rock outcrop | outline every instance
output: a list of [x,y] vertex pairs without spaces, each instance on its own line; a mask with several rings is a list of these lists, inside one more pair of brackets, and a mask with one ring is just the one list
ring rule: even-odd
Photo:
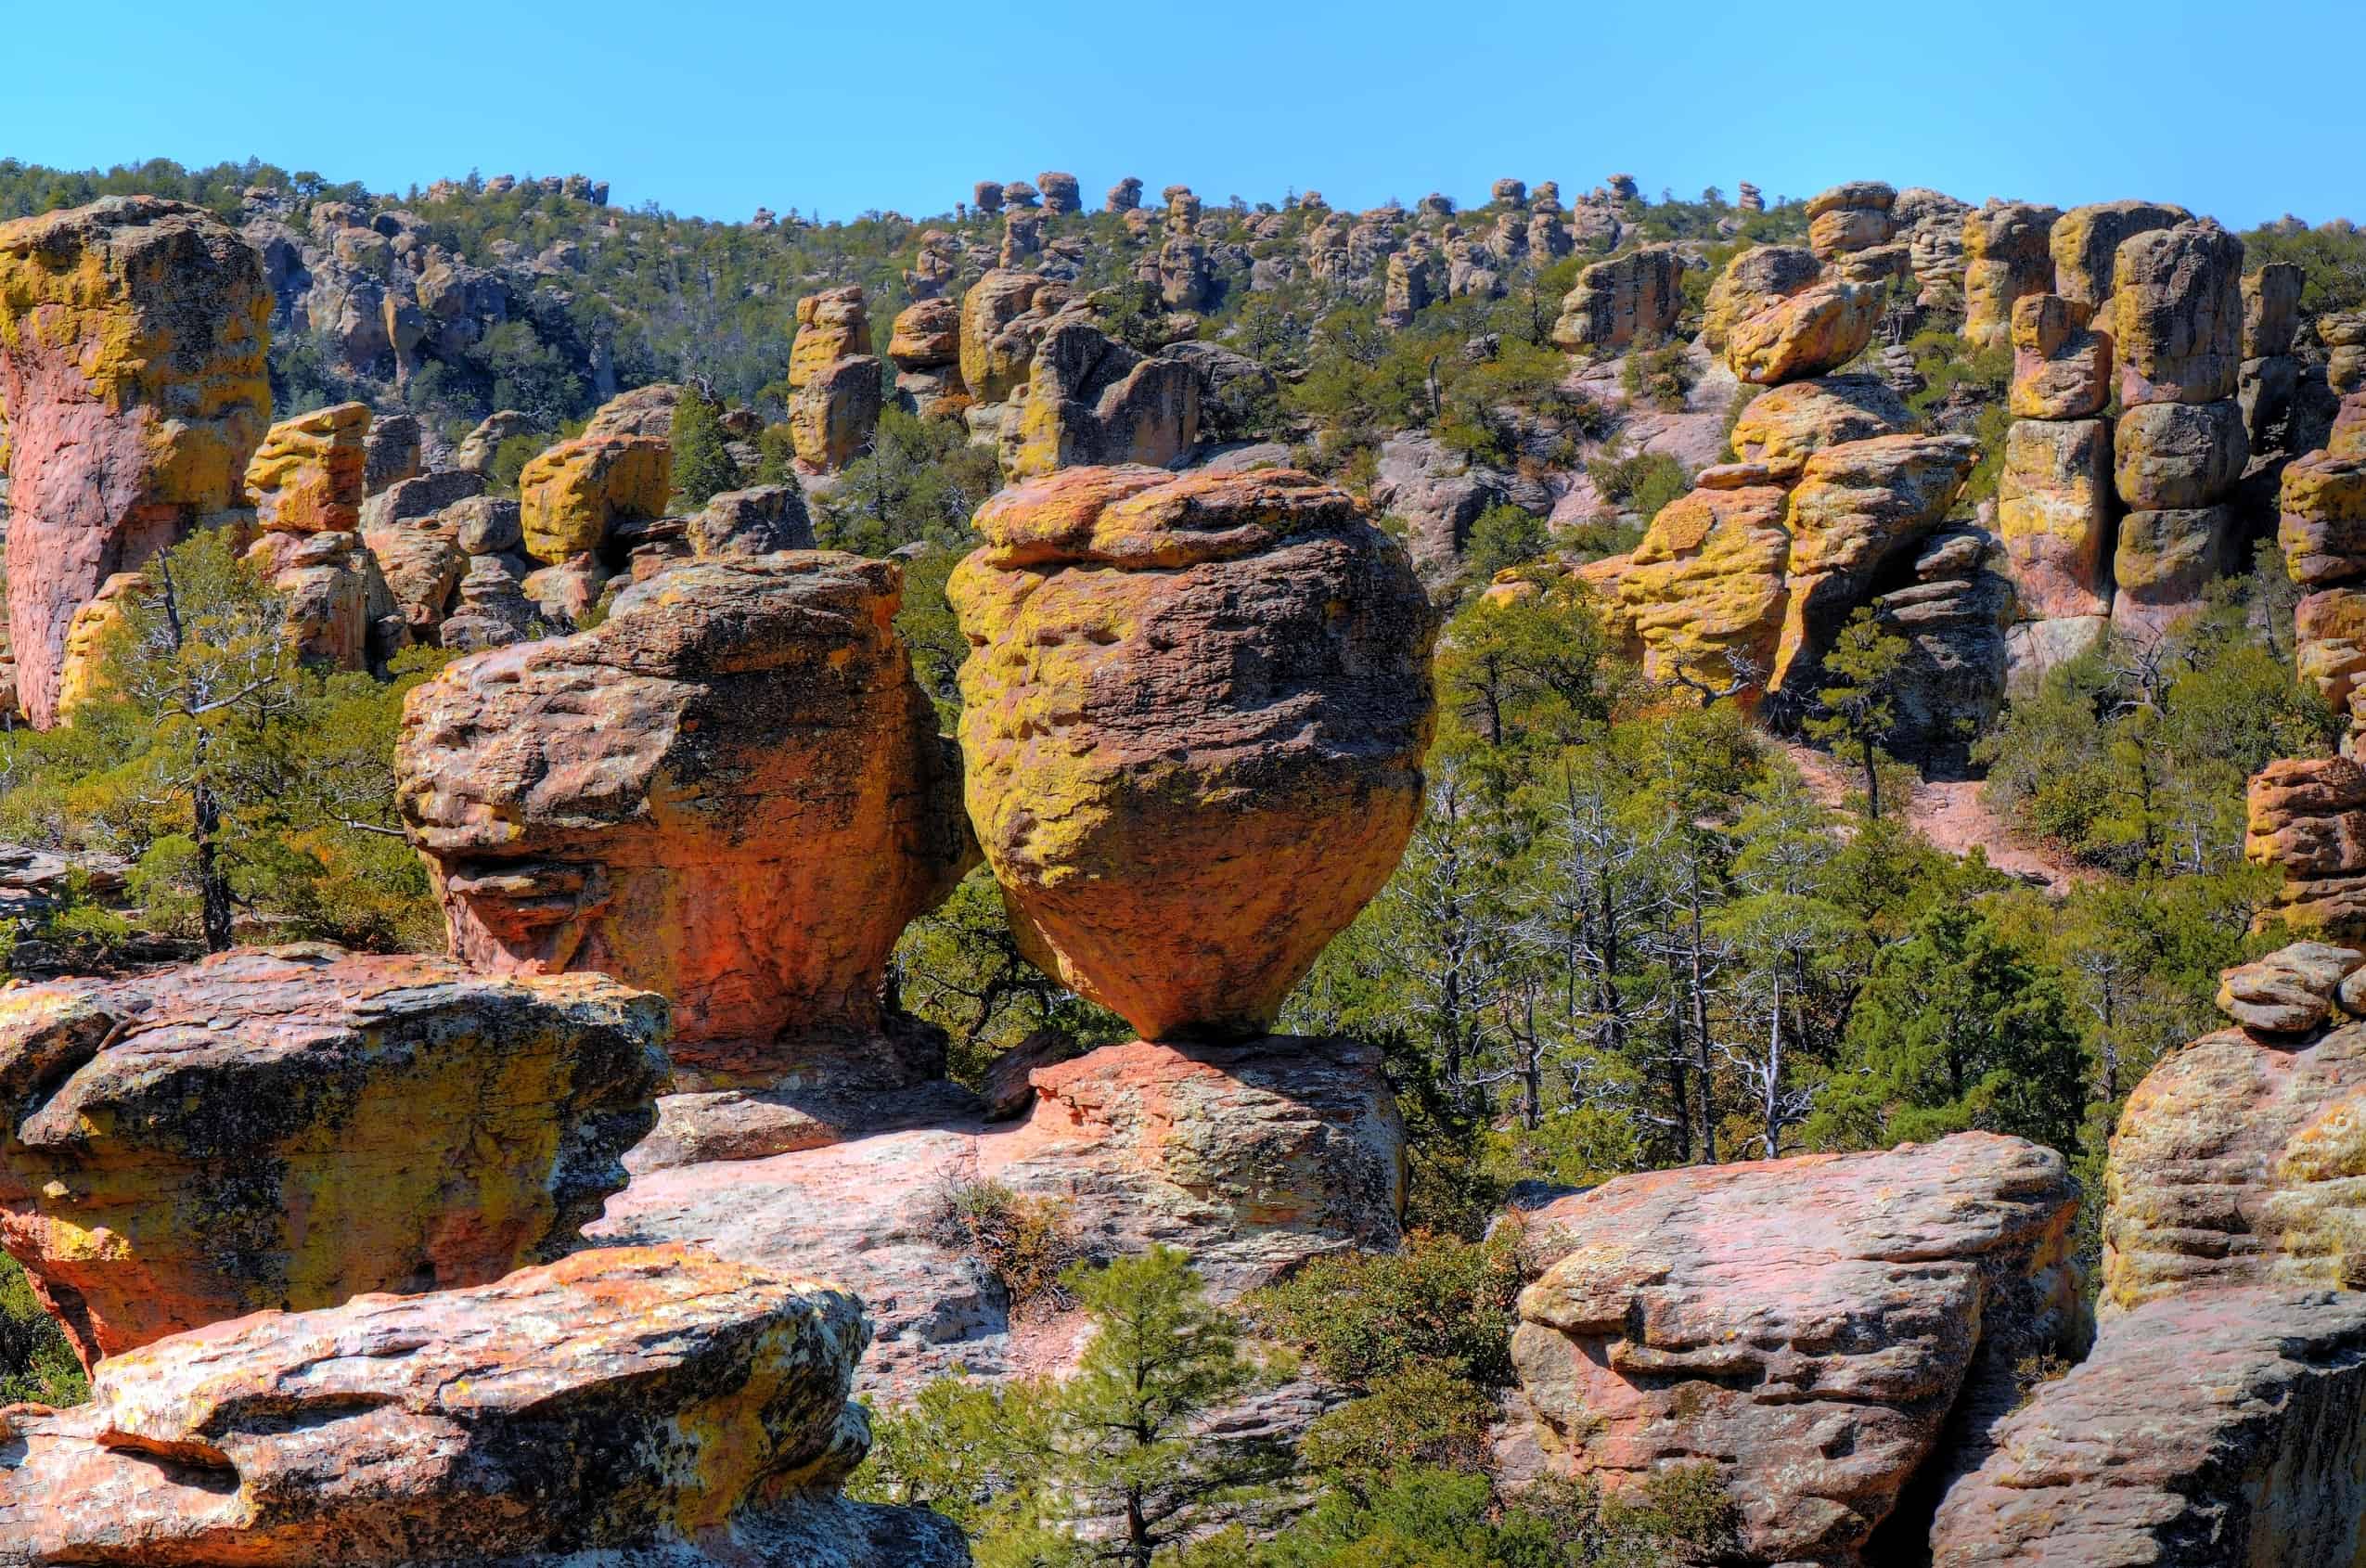
[[884,1036],[880,988],[886,958],[907,922],[942,898],[969,860],[955,763],[893,625],[902,581],[895,564],[820,551],[685,564],[624,589],[597,630],[507,648],[457,663],[409,697],[397,759],[399,805],[437,880],[456,956],[495,973],[599,970],[674,1000],[673,1054],[679,1088],[791,1083],[898,1084],[928,1073]]
[[809,472],[829,472],[842,468],[864,451],[877,424],[884,390],[881,362],[874,355],[863,289],[849,285],[802,298],[796,305],[797,327],[787,379],[791,392],[788,419],[797,460]]
[[2365,993],[2342,983],[2366,963],[2366,955],[2347,948],[2304,943],[2226,974],[2219,1001],[2243,1025],[2204,1037],[2161,1060],[2130,1095],[2113,1139],[2106,1175],[2101,1311],[2107,1315],[2207,1286],[2242,1285],[2366,1287],[2366,1250],[2357,1236],[2354,1195],[2366,1173],[2355,1129],[2366,1119]]
[[250,1310],[329,1306],[361,1292],[477,1285],[562,1251],[625,1178],[619,1158],[652,1126],[663,1076],[662,1001],[598,975],[496,979],[428,958],[369,958],[305,946],[238,952],[121,982],[64,981],[0,996],[0,1238],[87,1362]]
[[2273,760],[2247,782],[2245,855],[2254,863],[2278,866],[2284,874],[2277,894],[2280,914],[2294,928],[2340,937],[2366,937],[2366,768],[2348,757]]
[[1948,1492],[1929,1538],[1933,1568],[2245,1568],[2259,1563],[2353,1563],[2366,1554],[2366,1451],[2361,1451],[2361,1411],[2366,1411],[2366,1294],[2254,1287],[2206,1291],[2158,1300],[2105,1325],[2090,1356],[1995,1429],[1995,1452]]
[[1404,552],[1366,521],[1346,494],[1290,469],[1172,476],[1144,468],[1074,469],[998,494],[975,519],[986,543],[957,569],[947,590],[973,649],[962,671],[968,804],[988,862],[1001,881],[1023,953],[1065,984],[1125,1015],[1147,1039],[1261,1035],[1305,969],[1392,873],[1421,805],[1421,762],[1434,719],[1427,661],[1434,623]]
[[1586,267],[1562,302],[1561,315],[1551,330],[1551,341],[1565,350],[1615,350],[1660,341],[1673,328],[1681,308],[1682,257],[1672,245],[1653,245]]
[[894,386],[897,401],[920,418],[947,418],[960,415],[972,401],[960,375],[960,310],[951,300],[933,298],[918,302],[896,316],[886,355],[896,369]]
[[807,1568],[964,1568],[970,1557],[951,1525],[923,1511],[846,1504],[837,1488],[868,1450],[868,1421],[846,1395],[868,1335],[861,1303],[845,1292],[681,1247],[591,1251],[472,1289],[406,1297],[367,1294],[335,1309],[249,1317],[166,1339],[99,1368],[89,1403],[68,1412],[0,1414],[0,1562],[132,1562],[244,1568],[416,1568],[467,1562],[546,1568],[626,1561],[702,1568],[766,1562]]
[[1201,380],[1189,365],[1162,357],[1148,357],[1113,340],[1085,318],[1064,318],[1048,327],[1035,345],[1027,382],[1002,424],[1002,467],[1007,479],[1015,482],[1074,467],[1128,464],[1164,468],[1187,454],[1199,441]]
[[365,404],[346,402],[272,425],[245,471],[244,482],[262,531],[309,534],[354,532],[359,526],[361,506],[366,495],[367,439],[372,424],[371,411]]
[[658,518],[664,513],[672,486],[671,441],[655,436],[632,434],[597,436],[588,434],[548,448],[527,463],[518,481],[524,550],[538,560],[554,564],[601,547],[618,522]]
[[2025,296],[2054,291],[2054,261],[2050,247],[2051,229],[2061,215],[2057,209],[2025,203],[1992,201],[1965,215],[1962,231],[1965,317],[1961,334],[1976,347],[1998,347],[2009,343],[2013,307]]
[[[1712,1459],[1741,1510],[1742,1545],[1752,1562],[1841,1564],[1894,1561],[1868,1549],[1918,1472],[1941,1453],[1976,1463],[1993,1423],[2013,1405],[2015,1363],[2070,1343],[2079,1317],[2069,1253],[2076,1190],[2059,1154],[2015,1138],[1966,1133],[1884,1153],[1814,1156],[1626,1176],[1526,1216],[1530,1253],[1551,1265],[1522,1295],[1512,1356],[1552,1468],[1623,1488],[1669,1463]],[[1890,1534],[1911,1537],[1919,1521],[1898,1519]]]
[[270,419],[265,364],[272,298],[258,254],[234,229],[202,208],[148,197],[119,197],[79,209],[0,224],[0,406],[6,410],[11,472],[6,565],[11,645],[23,713],[37,726],[53,723],[67,634],[75,613],[111,574],[132,569],[192,529],[240,508],[245,469]]

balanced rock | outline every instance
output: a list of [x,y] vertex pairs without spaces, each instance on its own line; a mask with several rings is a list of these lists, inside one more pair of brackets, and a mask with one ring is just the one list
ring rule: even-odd
[[1753,385],[1773,385],[1837,369],[1858,356],[1870,342],[1883,309],[1884,295],[1880,286],[1836,280],[1819,283],[1781,300],[1732,324],[1727,335],[1726,362],[1741,380]]
[[2366,1171],[2355,1130],[2366,1110],[2366,1027],[2347,1015],[2338,988],[2366,959],[2350,949],[2308,944],[2228,975],[2221,1001],[2248,1025],[2206,1036],[2165,1058],[2131,1094],[2118,1122],[2105,1178],[2101,1311],[2106,1315],[2208,1286],[2244,1284],[2356,1289],[2366,1283],[2366,1249],[2357,1233],[2353,1195]]
[[1891,212],[1897,197],[1894,187],[1876,181],[1857,181],[1832,187],[1810,199],[1804,211],[1809,221],[1808,244],[1817,258],[1828,262],[1842,256],[1887,245],[1897,230]]
[[618,521],[655,518],[664,513],[672,486],[672,451],[669,440],[645,435],[585,436],[547,448],[526,465],[519,479],[521,530],[526,552],[551,564],[601,546]]
[[455,665],[408,697],[397,758],[398,801],[414,841],[432,863],[456,955],[491,973],[598,970],[672,998],[676,1086],[760,1084],[833,1073],[845,1082],[903,1082],[912,1074],[883,1036],[880,986],[888,955],[907,923],[943,897],[968,860],[954,761],[894,627],[902,578],[895,564],[823,551],[684,564],[624,590],[597,630],[507,648]]
[[1732,259],[1711,285],[1704,304],[1703,344],[1713,353],[1724,353],[1733,325],[1815,284],[1820,276],[1820,263],[1813,251],[1802,247],[1765,245],[1750,248]]
[[265,362],[273,299],[257,252],[220,218],[196,206],[148,197],[114,197],[90,206],[0,224],[0,407],[6,410],[10,473],[6,561],[11,645],[24,713],[38,727],[53,723],[66,636],[75,612],[110,574],[133,569],[199,524],[240,506],[245,468],[270,419]]
[[2049,246],[2051,229],[2061,214],[2056,208],[1993,201],[1965,215],[1962,231],[1965,318],[1961,335],[1976,347],[1999,347],[2009,341],[2012,311],[2016,302],[2026,295],[2054,291],[2054,263]]
[[1614,350],[1659,341],[1672,328],[1681,310],[1682,257],[1672,245],[1652,245],[1584,268],[1561,307],[1561,315],[1550,331],[1551,342],[1566,350],[1595,349]]
[[2202,221],[2141,233],[2124,241],[2116,254],[2112,330],[2119,368],[2119,396],[2124,406],[2167,402],[2200,404],[2233,397],[2238,386],[2244,313],[2241,287],[2244,254],[2243,242],[2215,224]]
[[2165,403],[2137,405],[2125,409],[2114,427],[2115,484],[2120,498],[2132,510],[2205,508],[2224,497],[2242,475],[2249,452],[2240,410],[2231,399],[2201,404]]
[[1053,215],[1075,212],[1081,209],[1081,193],[1078,180],[1074,174],[1063,172],[1044,172],[1037,174],[1035,183],[1041,194],[1044,211]]
[[496,1562],[521,1568],[629,1561],[700,1568],[769,1562],[808,1568],[965,1568],[970,1557],[952,1526],[925,1511],[845,1504],[836,1493],[869,1447],[868,1420],[846,1397],[868,1334],[861,1303],[848,1292],[678,1246],[589,1251],[476,1288],[410,1296],[365,1295],[335,1309],[256,1315],[166,1339],[99,1368],[89,1403],[65,1413],[0,1415],[0,1556],[34,1563],[131,1562],[243,1568],[409,1568]]
[[367,436],[373,420],[367,405],[356,402],[334,405],[272,425],[247,469],[244,481],[262,531],[302,533],[349,533],[357,529],[366,489]]
[[1105,211],[1112,213],[1122,213],[1139,210],[1144,187],[1143,183],[1138,177],[1127,176],[1111,186],[1105,194]]
[[369,533],[364,539],[385,585],[416,642],[432,644],[451,610],[470,556],[456,540],[451,528],[441,518],[431,517]]
[[863,289],[856,285],[832,289],[801,298],[795,305],[796,328],[786,381],[792,391],[805,387],[838,360],[872,353],[872,342]]
[[1121,468],[1068,469],[997,495],[975,519],[986,543],[957,568],[947,591],[973,649],[961,673],[968,804],[1025,955],[1073,989],[1121,1013],[1148,1039],[1261,1035],[1299,977],[1393,872],[1421,806],[1421,763],[1434,718],[1427,661],[1435,624],[1408,559],[1342,491],[1289,469],[1183,474]]
[[2366,1474],[2358,1412],[2366,1403],[2366,1293],[2255,1287],[2195,1292],[2154,1302],[2105,1325],[2090,1355],[1997,1427],[1992,1454],[1948,1492],[1930,1534],[1933,1568],[2241,1568],[2266,1563],[2352,1564],[2366,1556]]
[[625,1178],[619,1158],[651,1127],[663,1078],[663,1003],[601,976],[493,978],[432,957],[365,957],[308,945],[235,952],[122,981],[64,981],[0,995],[0,1237],[87,1363],[194,1327],[263,1308],[329,1306],[361,1292],[476,1285],[565,1250]]
[[2136,235],[2191,222],[2191,213],[2180,208],[2131,199],[2079,206],[2064,212],[2054,223],[2049,238],[2056,293],[2098,314],[2106,309],[2115,289],[2115,256],[2121,244]]
[[622,392],[597,409],[582,433],[585,439],[634,435],[669,441],[675,415],[686,388],[677,383],[654,383]]
[[685,535],[694,557],[701,560],[764,556],[785,550],[812,550],[815,546],[813,528],[801,488],[794,485],[765,485],[714,495],[701,510],[688,520]]
[[1558,1259],[1521,1295],[1512,1356],[1552,1468],[1625,1489],[1669,1464],[1712,1459],[1741,1511],[1742,1545],[1752,1562],[1836,1565],[1889,1560],[1859,1555],[1950,1429],[1961,1458],[1977,1459],[1988,1428],[2014,1404],[2013,1368],[2022,1359],[2070,1345],[2080,1316],[2071,1258],[2077,1190],[2059,1154],[2019,1139],[1970,1132],[1887,1152],[1810,1156],[1625,1176],[1527,1216],[1537,1255]]
[[2128,512],[2119,521],[2112,566],[2115,590],[2111,612],[2115,626],[2140,636],[2156,636],[2175,623],[2200,610],[2209,585],[2223,576],[2231,562],[2238,535],[2233,508],[2221,505]]
[[865,451],[876,428],[883,399],[884,386],[881,361],[867,354],[835,360],[816,373],[792,396],[788,417],[792,444],[800,464],[809,471],[830,472],[843,468]]

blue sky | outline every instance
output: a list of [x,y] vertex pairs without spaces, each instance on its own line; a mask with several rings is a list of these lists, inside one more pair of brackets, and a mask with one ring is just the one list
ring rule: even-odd
[[1729,5],[1681,0],[1592,6],[1558,0],[1332,6],[1226,0],[1150,6],[1063,0],[791,4],[727,0],[580,0],[563,7],[508,0],[405,0],[379,6],[225,0],[21,0],[0,20],[16,63],[0,96],[0,156],[84,168],[162,155],[193,164],[250,156],[392,190],[446,174],[581,171],[611,181],[616,202],[740,219],[760,204],[843,218],[869,207],[943,212],[978,179],[1074,171],[1091,199],[1122,174],[1259,201],[1310,186],[1342,207],[1442,190],[1473,202],[1503,174],[1584,189],[1615,169],[1686,196],[1750,179],[1773,198],[1858,176],[2064,204],[2127,196],[2175,200],[2242,227],[2282,213],[2366,220],[2360,0],[2195,0]]

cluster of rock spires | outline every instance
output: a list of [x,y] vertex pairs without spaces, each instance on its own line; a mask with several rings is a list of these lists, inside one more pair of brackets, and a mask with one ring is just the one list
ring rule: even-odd
[[[94,1374],[88,1405],[0,1413],[0,1562],[589,1562],[609,1552],[847,1568],[966,1562],[958,1535],[923,1512],[852,1506],[836,1494],[869,1441],[852,1393],[874,1318],[824,1271],[862,1289],[897,1348],[873,1375],[889,1385],[1010,1337],[1008,1295],[944,1247],[849,1241],[846,1226],[921,1223],[910,1180],[830,1202],[847,1169],[917,1157],[932,1186],[983,1165],[1017,1191],[1093,1192],[1092,1239],[1108,1250],[1191,1239],[1220,1290],[1236,1295],[1318,1251],[1395,1242],[1404,1135],[1372,1050],[1267,1035],[1283,996],[1394,868],[1421,805],[1434,615],[1406,557],[1345,494],[1304,475],[1071,467],[997,498],[954,594],[973,649],[962,753],[941,737],[895,628],[897,565],[815,549],[795,492],[740,492],[669,520],[671,388],[627,394],[525,467],[514,504],[484,495],[485,430],[467,468],[418,473],[417,431],[344,405],[262,429],[263,409],[207,391],[246,427],[185,429],[171,414],[260,356],[261,316],[238,286],[119,260],[121,246],[216,238],[194,210],[135,201],[0,234],[5,284],[34,327],[0,343],[19,444],[16,542],[95,569],[15,577],[29,630],[65,605],[64,661],[23,673],[45,720],[94,678],[95,623],[130,598],[141,558],[199,525],[233,529],[274,574],[306,652],[357,664],[417,637],[471,652],[411,695],[396,764],[400,807],[448,915],[451,958],[370,958],[319,946],[243,950],[119,982],[67,981],[0,996],[0,1238]],[[984,847],[1037,961],[1134,1021],[1145,1039],[1037,1070],[991,1106],[943,1081],[943,1040],[882,1001],[889,950]],[[799,398],[827,436],[842,367],[872,359],[858,292],[801,310]],[[112,387],[103,347],[164,322],[188,349],[167,389]],[[107,502],[60,545],[32,515],[70,482]],[[1066,322],[997,363],[1050,387]],[[1241,844],[1296,868],[1276,883],[1223,872]],[[253,338],[187,326],[225,301]],[[207,472],[197,487],[146,465],[152,454]]]

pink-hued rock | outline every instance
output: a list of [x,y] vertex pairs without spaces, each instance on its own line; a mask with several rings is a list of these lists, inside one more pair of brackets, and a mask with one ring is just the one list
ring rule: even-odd
[[12,474],[6,561],[11,642],[25,714],[39,727],[52,723],[68,629],[75,612],[112,573],[131,570],[202,521],[239,507],[244,472],[270,418],[265,361],[272,299],[259,256],[239,234],[205,209],[148,197],[111,197],[87,207],[0,224],[0,406],[7,412]]
[[608,1243],[682,1240],[730,1256],[838,1279],[861,1295],[879,1327],[878,1343],[858,1381],[861,1389],[897,1398],[958,1365],[986,1377],[1065,1365],[1076,1348],[1075,1315],[1020,1315],[978,1257],[931,1240],[931,1213],[956,1185],[995,1182],[1017,1196],[1056,1199],[1083,1248],[1105,1256],[1162,1242],[1185,1247],[1220,1301],[1231,1301],[1318,1253],[1395,1245],[1403,1175],[1403,1128],[1373,1047],[1342,1040],[1276,1038],[1228,1046],[1114,1045],[1033,1072],[1034,1106],[1023,1121],[987,1123],[980,1107],[884,1131],[765,1158],[649,1170],[636,1154],[637,1177],[590,1233]]
[[2352,1564],[2366,1557],[2366,1293],[2252,1287],[2203,1291],[2160,1300],[2105,1325],[2090,1356],[1998,1426],[1987,1459],[1948,1491],[1929,1537],[1935,1568],[2237,1568]]
[[2285,876],[2277,894],[2282,916],[2296,929],[2343,936],[2366,935],[2366,769],[2348,757],[2277,759],[2248,780],[2245,855],[2253,863],[2280,866]]
[[955,1568],[969,1562],[956,1531],[925,1512],[843,1504],[837,1488],[868,1450],[868,1422],[846,1394],[868,1336],[862,1304],[844,1290],[675,1247],[589,1251],[476,1288],[411,1296],[365,1295],[332,1310],[252,1315],[167,1339],[102,1366],[88,1404],[63,1413],[0,1412],[0,1561],[31,1563],[143,1563],[200,1568],[409,1568],[497,1562],[517,1568],[632,1561],[679,1568],[771,1563],[810,1568]]
[[1742,1513],[1743,1545],[1753,1562],[1841,1565],[1884,1561],[1860,1554],[1948,1433],[1956,1462],[1976,1463],[1987,1428],[2012,1405],[2014,1364],[2071,1338],[2078,1315],[2069,1253],[2077,1192],[2059,1154],[2019,1139],[1963,1133],[1927,1146],[1666,1171],[1622,1177],[1529,1215],[1530,1246],[1555,1262],[1522,1294],[1512,1355],[1553,1468],[1626,1488],[1665,1465],[1712,1459]]

